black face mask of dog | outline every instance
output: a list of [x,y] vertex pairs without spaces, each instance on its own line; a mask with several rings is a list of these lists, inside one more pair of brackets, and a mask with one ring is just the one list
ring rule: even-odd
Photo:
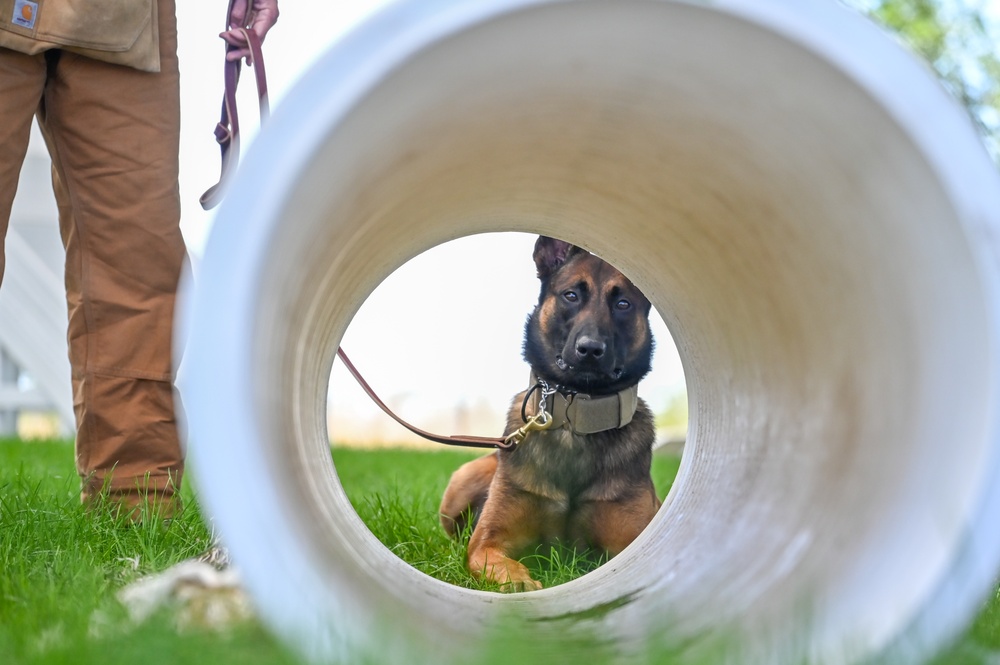
[[537,376],[570,391],[599,395],[611,394],[636,384],[649,372],[653,347],[648,318],[651,307],[649,300],[619,271],[601,259],[570,243],[543,236],[537,240],[533,255],[541,285],[538,305],[527,320],[523,354]]

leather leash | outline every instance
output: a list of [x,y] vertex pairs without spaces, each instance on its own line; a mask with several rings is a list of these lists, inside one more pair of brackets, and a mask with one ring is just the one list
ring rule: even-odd
[[[236,94],[241,71],[241,59],[230,62],[227,58],[225,62],[224,77],[224,91],[220,121],[216,127],[214,133],[221,150],[221,169],[219,181],[205,192],[199,200],[204,210],[208,210],[217,206],[222,200],[225,188],[238,163],[240,154],[239,129]],[[243,34],[251,51],[248,63],[254,69],[261,125],[269,117],[269,108],[265,70],[260,39],[254,31],[245,26],[234,27],[228,24],[233,4],[231,0],[227,14],[227,30],[234,29]],[[227,43],[227,53],[239,47]]]
[[447,445],[484,448],[513,449],[521,441],[513,435],[505,438],[499,437],[484,437],[453,435],[449,436],[437,435],[415,427],[395,414],[378,396],[357,370],[342,348],[338,348],[337,354],[351,374],[374,403],[395,421],[414,434],[431,441]]

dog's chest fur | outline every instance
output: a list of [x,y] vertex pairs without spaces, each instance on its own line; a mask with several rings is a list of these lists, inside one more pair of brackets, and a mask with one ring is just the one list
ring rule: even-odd
[[[642,400],[631,422],[623,428],[589,434],[576,434],[565,428],[531,432],[515,451],[500,453],[498,474],[507,483],[518,489],[568,505],[589,501],[614,501],[635,486],[637,478],[648,478],[654,432],[652,415]],[[511,412],[511,420],[520,421],[520,411],[518,407]]]

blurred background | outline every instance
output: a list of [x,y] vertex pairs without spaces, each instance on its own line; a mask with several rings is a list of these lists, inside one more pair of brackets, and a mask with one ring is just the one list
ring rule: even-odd
[[[528,369],[520,357],[522,326],[539,293],[530,251],[535,237],[518,234],[489,234],[452,241],[413,259],[380,285],[354,319],[342,343],[355,363],[388,404],[416,425],[444,433],[499,435],[511,397],[528,384]],[[73,421],[65,343],[65,308],[62,290],[62,252],[50,185],[48,157],[36,129],[23,170],[6,243],[7,267],[0,295],[0,434],[26,437],[72,436]],[[1000,157],[1000,0],[846,0],[848,9],[869,15],[925,59],[956,99],[967,108],[994,160]],[[182,108],[181,164],[182,226],[196,272],[214,217],[200,208],[197,197],[218,178],[219,155],[213,135],[221,101],[224,46],[216,35],[223,29],[227,2],[178,3]],[[283,0],[280,19],[266,41],[265,54],[272,110],[317,57],[349,29],[381,8],[389,0],[362,0],[334,3]],[[343,444],[409,443],[415,439],[380,413],[338,364],[331,375],[329,422],[332,439]],[[653,372],[639,390],[657,415],[660,441],[682,441],[686,428],[686,396],[682,366],[664,323],[654,314],[653,321],[657,345]],[[257,129],[253,87],[249,77],[240,93],[243,150],[250,148]]]

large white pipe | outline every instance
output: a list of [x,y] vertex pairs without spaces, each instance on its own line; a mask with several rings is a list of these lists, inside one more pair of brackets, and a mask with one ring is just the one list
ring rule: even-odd
[[[329,51],[282,104],[248,156],[212,231],[195,294],[184,389],[198,484],[270,625],[311,654],[353,662],[360,650],[386,661],[437,661],[473,648],[498,614],[530,633],[540,659],[551,635],[580,627],[627,649],[669,636],[685,638],[719,628],[739,644],[737,662],[850,662],[878,655],[917,662],[960,631],[993,579],[1000,556],[998,249],[1000,183],[968,120],[925,69],[866,21],[832,2],[505,1],[410,1],[394,6]],[[640,539],[611,563],[575,582],[536,593],[504,596],[459,589],[416,572],[380,545],[350,508],[330,460],[325,424],[328,377],[336,347],[353,314],[380,280],[418,253],[452,238],[489,231],[544,233],[574,241],[614,263],[642,287],[669,324],[685,366],[691,409],[689,441],[678,480],[661,512]]]

